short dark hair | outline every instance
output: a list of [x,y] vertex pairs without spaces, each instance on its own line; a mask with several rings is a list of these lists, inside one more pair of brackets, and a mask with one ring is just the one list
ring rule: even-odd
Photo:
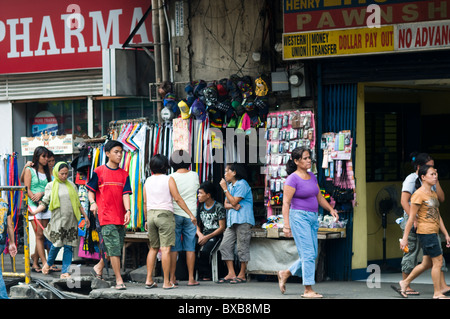
[[109,140],[105,145],[104,150],[106,151],[104,152],[109,152],[115,147],[121,147],[123,150],[123,144],[120,142],[116,140]]
[[175,150],[172,154],[170,160],[170,166],[176,171],[179,169],[189,169],[191,166],[191,159],[190,155],[187,151],[181,150]]
[[211,198],[215,199],[216,195],[216,188],[212,182],[210,181],[206,181],[201,183],[199,189],[202,189],[206,194],[210,194],[211,196]]
[[228,163],[227,165],[228,169],[235,172],[236,173],[235,177],[237,180],[246,179],[247,177],[247,171],[244,165],[239,163]]
[[166,156],[165,156],[161,154],[156,154],[151,158],[150,163],[150,169],[152,173],[161,174],[166,174],[168,169],[169,169],[169,162]]

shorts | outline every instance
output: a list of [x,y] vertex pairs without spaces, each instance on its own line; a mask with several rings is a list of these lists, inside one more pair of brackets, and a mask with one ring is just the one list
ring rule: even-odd
[[172,247],[171,251],[191,251],[194,253],[197,239],[196,238],[197,227],[193,224],[190,218],[183,217],[175,214],[175,239],[176,239],[174,248]]
[[247,223],[242,224],[234,224],[231,226],[226,228],[225,233],[224,231],[222,242],[219,248],[222,258],[222,260],[234,260],[234,256],[235,246],[237,243],[237,250],[238,258],[240,262],[248,262],[250,259],[250,252],[251,230],[252,225]]
[[432,234],[417,234],[419,240],[422,247],[423,253],[423,254],[431,257],[432,258],[436,257],[443,254],[439,235],[436,233]]
[[173,212],[166,210],[148,210],[147,215],[147,224],[149,243],[151,248],[169,247],[175,245],[175,220]]
[[[31,221],[35,219],[41,220],[44,219],[50,219],[51,217],[51,211],[47,209],[47,210],[42,212],[35,215],[29,214],[28,220]],[[33,211],[34,212],[37,208],[38,207],[28,205],[29,209],[29,211]]]
[[105,225],[101,227],[101,232],[104,243],[108,256],[115,256],[120,257],[122,253],[122,249],[124,244],[125,230],[125,226],[121,225]]

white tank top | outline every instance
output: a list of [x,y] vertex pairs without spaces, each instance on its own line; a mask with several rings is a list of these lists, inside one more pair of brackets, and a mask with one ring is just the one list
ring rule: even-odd
[[164,210],[168,210],[173,212],[173,199],[170,192],[169,186],[169,182],[170,176],[166,175],[151,175],[146,181],[144,186],[146,191],[147,210],[153,209]]

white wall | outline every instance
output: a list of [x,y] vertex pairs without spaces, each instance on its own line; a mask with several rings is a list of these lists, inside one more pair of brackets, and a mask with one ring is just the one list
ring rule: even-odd
[[11,154],[13,151],[13,131],[12,124],[13,120],[12,113],[12,104],[8,101],[0,101],[0,154]]

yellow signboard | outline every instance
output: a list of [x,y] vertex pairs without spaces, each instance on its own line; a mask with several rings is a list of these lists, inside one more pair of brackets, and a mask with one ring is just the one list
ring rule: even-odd
[[394,28],[392,25],[378,28],[360,28],[299,33],[287,33],[283,34],[283,59],[287,60],[309,58],[325,57],[360,54],[367,54],[394,51]]

